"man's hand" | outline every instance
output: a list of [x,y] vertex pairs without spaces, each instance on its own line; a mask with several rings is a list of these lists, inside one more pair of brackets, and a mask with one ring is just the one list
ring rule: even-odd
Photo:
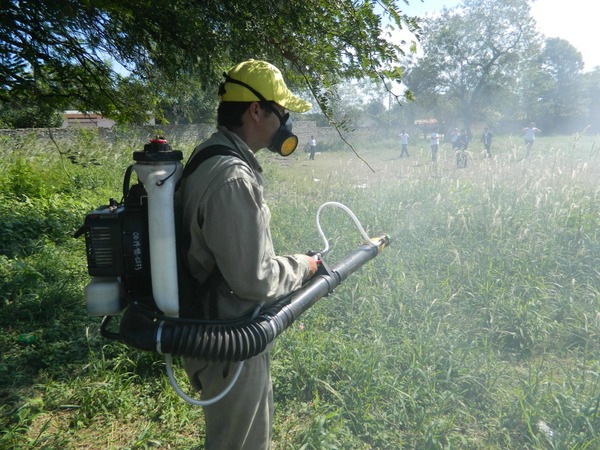
[[316,272],[318,268],[317,257],[319,256],[311,256],[305,255],[308,264],[309,270],[309,274],[308,278],[312,277]]

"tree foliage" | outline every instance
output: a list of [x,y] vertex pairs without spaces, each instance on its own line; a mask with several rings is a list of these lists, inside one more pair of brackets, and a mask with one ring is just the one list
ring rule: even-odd
[[417,29],[416,20],[401,12],[398,4],[407,1],[383,0],[376,2],[365,0],[278,0],[248,2],[244,0],[101,0],[5,0],[0,7],[0,102],[7,104],[17,98],[34,98],[38,102],[58,109],[67,107],[98,111],[123,120],[142,120],[139,114],[149,108],[183,109],[177,99],[192,98],[199,104],[216,97],[214,86],[221,81],[221,73],[236,62],[248,58],[267,59],[282,69],[292,84],[305,86],[326,111],[332,84],[343,78],[383,77],[400,78],[399,58],[404,54],[402,47],[385,39],[382,33],[384,17],[397,28]]
[[542,93],[545,101],[548,105],[547,111],[550,116],[552,129],[560,128],[560,123],[564,122],[567,117],[581,116],[584,109],[582,92],[583,86],[582,81],[582,72],[584,65],[582,55],[568,41],[558,38],[550,38],[545,40],[542,56],[542,70],[549,75],[551,82],[548,90]]
[[593,71],[583,74],[584,96],[585,102],[585,106],[588,112],[588,116],[589,122],[585,125],[591,125],[593,131],[600,132],[600,67],[596,66]]
[[62,116],[51,107],[45,105],[41,105],[34,101],[27,99],[19,99],[10,103],[10,105],[4,104],[0,104],[0,128],[33,128],[56,127],[62,125]]
[[461,6],[451,10],[445,8],[440,16],[428,18],[424,21],[422,46],[424,55],[407,74],[406,83],[413,91],[417,99],[434,108],[441,99],[452,106],[468,130],[475,117],[483,111],[492,95],[519,79],[521,69],[537,52],[538,41],[534,22],[530,14],[530,0],[465,0]]

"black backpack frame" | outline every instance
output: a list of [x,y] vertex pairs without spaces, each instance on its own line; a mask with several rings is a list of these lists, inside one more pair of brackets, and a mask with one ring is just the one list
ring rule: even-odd
[[[123,182],[123,198],[120,203],[111,197],[108,205],[100,206],[86,216],[82,227],[75,233],[75,237],[85,235],[88,272],[91,277],[120,277],[125,290],[125,296],[123,308],[132,303],[143,304],[149,308],[161,313],[152,296],[152,287],[148,227],[147,191],[140,181],[130,187],[133,164],[126,169]],[[185,166],[180,179],[175,186],[176,191],[180,189],[182,180],[189,176],[204,162],[214,156],[229,156],[242,158],[239,153],[224,145],[213,145],[203,149],[191,157]],[[189,311],[192,300],[181,294],[179,300],[184,311]],[[186,272],[183,266],[178,272]],[[215,279],[212,274],[209,279]]]

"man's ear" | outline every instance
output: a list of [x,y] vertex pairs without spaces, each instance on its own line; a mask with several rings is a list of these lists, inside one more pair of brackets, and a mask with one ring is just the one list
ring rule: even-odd
[[249,105],[248,110],[248,112],[250,117],[252,121],[257,121],[260,119],[261,111],[262,107],[261,109],[259,102],[253,102]]

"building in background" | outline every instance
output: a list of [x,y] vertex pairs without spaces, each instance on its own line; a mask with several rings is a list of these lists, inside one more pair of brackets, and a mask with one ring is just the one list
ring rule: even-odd
[[[117,122],[108,118],[104,118],[101,114],[90,112],[83,112],[75,110],[68,110],[63,112],[63,121],[62,128],[112,128]],[[145,125],[155,125],[155,120],[152,116]]]

